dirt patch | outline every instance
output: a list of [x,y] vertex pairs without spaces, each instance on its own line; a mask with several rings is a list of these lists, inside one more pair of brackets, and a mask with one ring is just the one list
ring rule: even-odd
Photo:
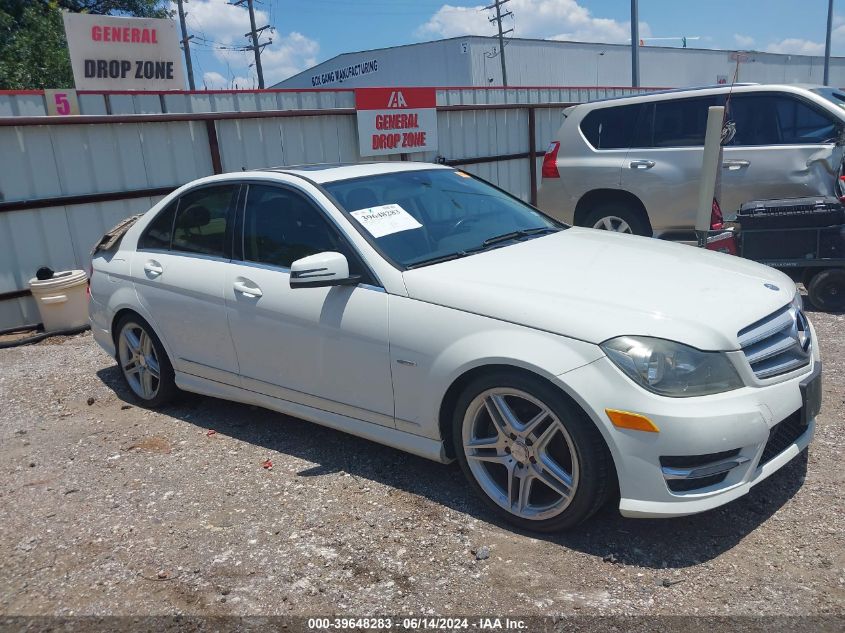
[[124,448],[125,451],[131,451],[135,450],[152,453],[165,454],[170,454],[172,450],[172,447],[167,439],[160,437],[146,437]]

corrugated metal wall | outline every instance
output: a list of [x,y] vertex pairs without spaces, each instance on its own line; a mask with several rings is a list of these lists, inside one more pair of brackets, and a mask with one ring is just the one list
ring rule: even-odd
[[[214,172],[205,121],[0,126],[0,201],[7,202],[177,186]],[[45,265],[54,269],[85,268],[91,246],[109,228],[125,217],[147,210],[161,197],[144,197],[125,200],[0,212],[0,295],[26,289],[37,268]],[[479,105],[479,109],[438,112],[439,151],[406,155],[408,160],[467,159],[529,152],[528,109],[515,105],[579,101],[609,94],[579,89],[534,89],[438,90],[438,106]],[[223,172],[288,164],[360,160],[355,117],[348,114],[319,115],[219,120],[215,122]],[[99,94],[80,94],[82,114],[138,114],[294,110],[326,110],[355,107],[353,91]],[[531,194],[528,158],[472,164],[464,168],[527,200]],[[41,93],[9,94],[0,94],[0,116],[36,116],[46,114]],[[0,302],[0,329],[40,321],[32,298],[26,296]],[[559,125],[561,108],[536,108],[535,150],[546,146]],[[487,104],[515,104],[513,108],[481,109]]]
[[[350,89],[338,90],[320,90],[212,91],[148,93],[79,93],[80,113],[84,115],[180,113],[285,110],[310,110],[340,108],[354,108],[354,91]],[[652,88],[606,87],[550,87],[542,88],[437,88],[437,105],[540,104],[554,102],[569,102],[576,103],[655,90]],[[38,116],[47,114],[43,95],[40,91],[8,92],[0,91],[0,116]]]

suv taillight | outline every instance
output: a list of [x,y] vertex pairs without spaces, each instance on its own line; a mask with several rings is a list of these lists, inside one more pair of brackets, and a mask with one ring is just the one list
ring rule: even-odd
[[553,141],[548,148],[543,161],[541,173],[543,178],[560,178],[559,171],[557,165],[557,157],[560,145],[559,141]]
[[710,226],[711,230],[721,230],[724,226],[724,219],[718,202],[714,197],[711,212],[711,219]]

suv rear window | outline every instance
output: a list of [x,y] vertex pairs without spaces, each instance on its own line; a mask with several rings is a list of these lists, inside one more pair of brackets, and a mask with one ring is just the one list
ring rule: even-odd
[[580,129],[589,143],[596,149],[625,149],[631,147],[631,143],[637,123],[639,111],[642,107],[638,104],[633,105],[609,107],[597,109],[589,113],[581,122]]
[[658,101],[654,103],[651,147],[678,147],[703,146],[706,128],[709,107],[721,104],[722,98],[714,96],[701,98]]

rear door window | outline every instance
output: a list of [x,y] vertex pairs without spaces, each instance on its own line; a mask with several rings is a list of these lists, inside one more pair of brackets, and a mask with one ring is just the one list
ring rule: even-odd
[[172,202],[162,211],[158,214],[148,226],[139,240],[138,249],[147,249],[168,250],[171,245],[173,225],[178,204],[178,199]]
[[722,98],[717,96],[700,98],[657,101],[653,104],[652,138],[651,147],[678,147],[703,146],[709,107],[721,104]]
[[580,127],[582,132],[589,143],[596,149],[626,149],[630,147],[638,121],[638,117],[641,107],[640,103],[635,105],[619,106],[599,108],[589,113],[582,121]]
[[226,249],[229,219],[235,204],[238,188],[235,184],[201,188],[187,193],[181,197],[174,224],[171,250],[222,257],[226,257],[228,249]]
[[832,118],[808,104],[790,95],[737,95],[730,100],[730,118],[736,123],[736,134],[732,142],[733,146],[750,146],[796,144],[820,144],[833,141],[836,135],[836,125]]

